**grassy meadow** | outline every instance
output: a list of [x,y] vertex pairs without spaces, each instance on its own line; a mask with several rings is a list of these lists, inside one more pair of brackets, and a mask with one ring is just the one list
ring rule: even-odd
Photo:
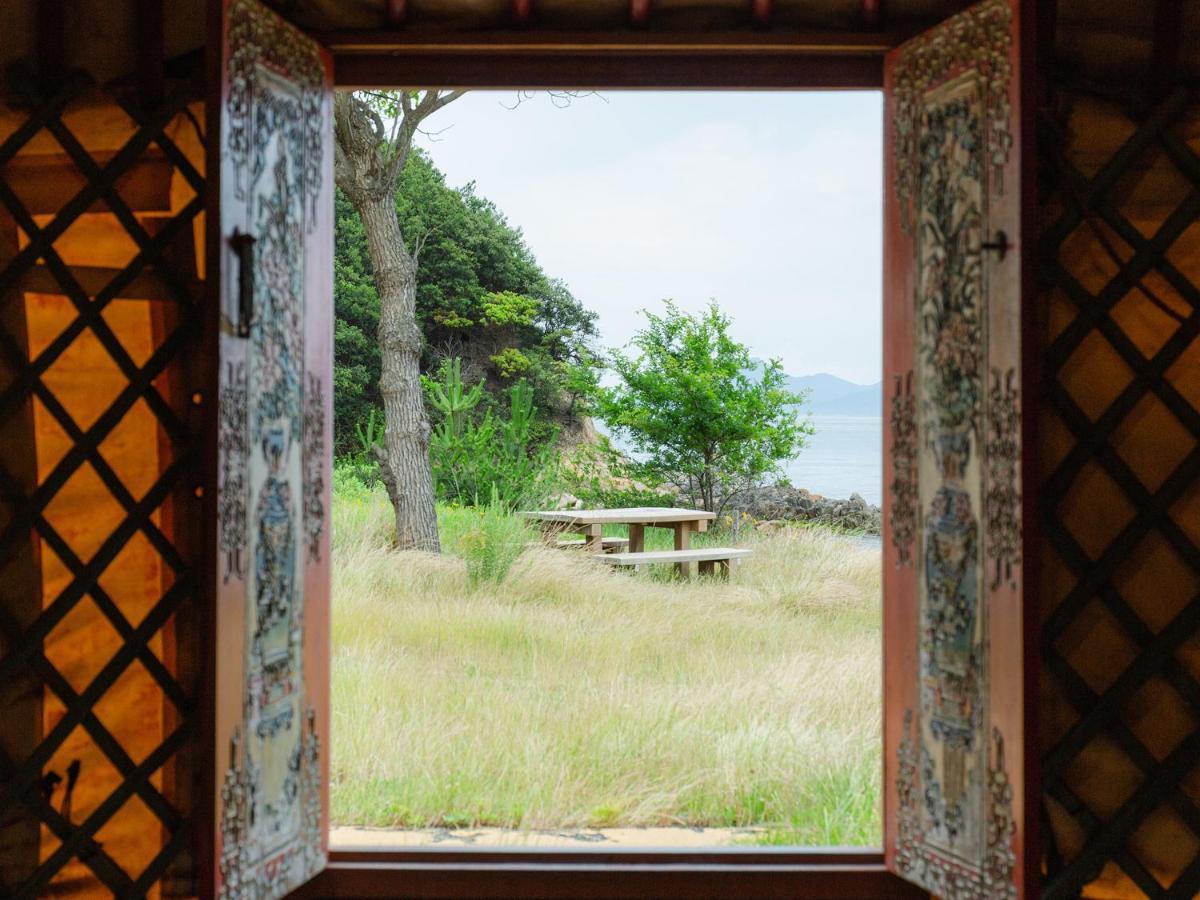
[[[739,542],[756,550],[728,584],[710,579],[679,582],[666,573],[613,571],[578,552],[526,546],[536,536],[520,519],[487,510],[442,508],[440,518],[445,553],[441,556],[389,550],[390,509],[382,490],[338,487],[334,500],[332,819],[335,824],[405,828],[488,826],[525,829],[679,826],[766,826],[761,843],[871,846],[880,844],[880,552],[818,529],[789,528],[766,535],[744,529]],[[649,529],[659,543],[669,547],[669,532]]]

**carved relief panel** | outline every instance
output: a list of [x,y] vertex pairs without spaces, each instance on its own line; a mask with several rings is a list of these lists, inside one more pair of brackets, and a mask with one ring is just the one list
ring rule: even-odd
[[1012,777],[1020,775],[1024,759],[1020,447],[1020,174],[1016,149],[1017,15],[1009,0],[985,0],[890,54],[886,71],[889,194],[886,199],[885,368],[896,388],[892,402],[885,586],[887,849],[892,870],[946,898],[1017,898],[1024,877],[1016,853],[1024,836],[1013,816],[1023,813],[1023,797],[1013,798]]
[[329,68],[318,46],[254,0],[230,0],[225,7],[224,103],[220,112],[221,199],[218,232],[221,293],[219,306],[220,388],[218,491],[218,739],[228,747],[228,768],[220,776],[218,895],[230,898],[283,896],[325,866],[321,738],[327,722],[328,562],[327,511],[331,307],[332,107]]

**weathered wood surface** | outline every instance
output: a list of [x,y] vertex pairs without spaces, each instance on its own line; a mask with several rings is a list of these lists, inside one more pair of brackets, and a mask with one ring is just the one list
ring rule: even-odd
[[681,543],[686,546],[688,531],[685,523],[676,533],[676,549],[671,551],[633,552],[599,554],[592,557],[612,565],[633,566],[661,563],[673,564],[677,575],[683,578],[691,578],[692,563],[698,563],[699,574],[729,578],[732,559],[748,557],[753,551],[742,548],[712,548],[692,549],[680,548]]
[[614,565],[633,566],[649,564],[707,562],[749,557],[754,552],[747,548],[726,548],[703,548],[684,550],[632,552],[602,554],[592,557],[601,561]]
[[[630,542],[629,538],[619,537],[601,537],[601,544],[605,552],[612,552],[619,548],[624,548],[628,546]],[[585,538],[581,539],[560,539],[555,542],[556,549],[582,549],[588,546],[589,541]]]
[[561,523],[573,526],[596,524],[621,524],[664,525],[685,522],[707,523],[715,518],[715,513],[703,510],[657,507],[636,507],[617,509],[531,511],[521,513],[525,517],[542,522]]
[[[588,549],[598,552],[602,549],[602,529],[604,525],[629,524],[629,551],[640,552],[644,550],[645,527],[668,527],[674,529],[674,544],[676,551],[689,549],[691,532],[704,532],[716,514],[708,511],[659,507],[634,507],[619,509],[533,511],[521,513],[527,518],[537,520],[541,525],[543,536],[548,540],[558,537],[563,531],[573,531],[584,534]],[[687,563],[678,563],[677,570],[680,575],[686,575]]]

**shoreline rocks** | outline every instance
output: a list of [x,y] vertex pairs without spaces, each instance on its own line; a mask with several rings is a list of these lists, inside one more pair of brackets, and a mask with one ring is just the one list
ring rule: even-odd
[[752,489],[732,499],[727,508],[737,514],[746,513],[757,522],[756,527],[763,529],[780,525],[784,522],[801,522],[824,525],[871,534],[880,534],[882,521],[881,509],[865,501],[859,494],[855,493],[848,499],[830,499],[803,489],[784,485],[774,485]]

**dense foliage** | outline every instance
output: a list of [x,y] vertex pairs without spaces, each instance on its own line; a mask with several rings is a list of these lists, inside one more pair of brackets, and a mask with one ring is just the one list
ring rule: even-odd
[[524,505],[537,506],[551,488],[556,460],[553,433],[548,440],[534,441],[535,410],[532,389],[524,379],[516,381],[507,391],[507,408],[497,415],[490,407],[480,412],[483,382],[468,387],[463,381],[460,358],[444,360],[435,377],[424,378],[424,385],[432,415],[433,429],[429,448],[438,499],[463,505],[496,507],[512,510]]
[[[527,382],[542,419],[534,424],[534,432],[544,438],[554,424],[572,424],[597,377],[590,345],[596,336],[595,313],[585,309],[563,284],[545,274],[518,231],[491,202],[477,194],[473,185],[452,189],[425,154],[414,150],[399,178],[396,207],[405,239],[418,253],[417,317],[424,339],[422,369],[429,374],[448,358],[461,357],[464,377],[484,383],[483,406],[494,405],[518,378]],[[335,449],[341,456],[359,448],[354,429],[380,407],[378,388],[380,358],[376,335],[380,310],[362,223],[350,202],[339,191],[335,211]]]
[[688,315],[668,301],[661,316],[646,311],[647,327],[637,333],[632,342],[635,354],[612,353],[611,366],[620,379],[616,387],[598,391],[598,414],[631,444],[642,459],[639,465],[649,480],[674,483],[695,503],[713,511],[740,490],[753,486],[778,471],[781,463],[797,455],[812,432],[812,424],[798,416],[796,407],[805,397],[786,390],[786,377],[778,360],[757,367],[747,347],[729,336],[730,321],[714,302],[699,316]]

